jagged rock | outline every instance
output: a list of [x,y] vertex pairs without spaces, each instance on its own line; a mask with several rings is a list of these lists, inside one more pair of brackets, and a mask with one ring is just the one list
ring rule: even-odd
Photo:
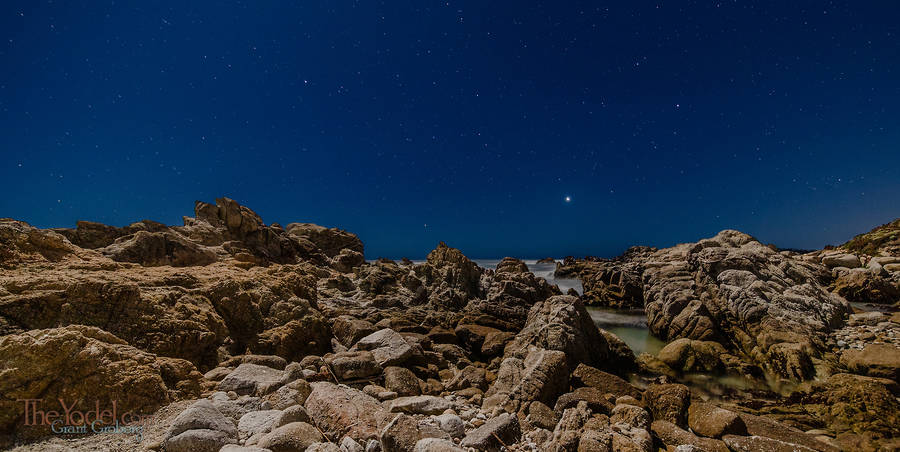
[[466,448],[470,447],[485,451],[495,451],[499,452],[503,444],[512,444],[518,441],[521,433],[517,416],[504,413],[490,419],[481,426],[470,432],[465,437],[460,444],[461,447]]
[[650,428],[651,420],[650,414],[641,407],[629,404],[616,404],[610,414],[610,423],[613,424],[621,423],[645,430]]
[[525,326],[506,347],[505,356],[523,358],[528,354],[530,345],[550,350],[557,350],[565,353],[568,370],[572,371],[581,363],[599,367],[603,365],[609,354],[608,345],[579,299],[561,294],[534,305],[529,312]]
[[708,403],[695,401],[690,404],[688,411],[688,424],[692,431],[700,435],[708,437],[719,438],[725,435],[747,435],[747,430],[745,424],[738,414],[731,411],[720,408]]
[[12,266],[18,263],[37,261],[38,262],[59,262],[66,256],[76,253],[77,249],[63,236],[56,232],[37,229],[24,222],[8,219],[0,219],[0,266]]
[[172,232],[152,232],[140,231],[132,235],[121,238],[99,251],[116,261],[136,263],[146,266],[160,266],[165,265],[179,267],[206,265],[216,261],[215,253]]
[[327,442],[319,442],[311,444],[308,448],[306,448],[305,452],[342,452],[339,446],[333,443]]
[[686,386],[679,384],[653,384],[648,387],[644,394],[643,399],[646,403],[655,420],[664,420],[672,423],[682,428],[687,427],[687,422],[688,408],[690,404],[690,391]]
[[493,404],[506,408],[509,412],[516,412],[519,408],[533,401],[540,401],[546,404],[551,404],[559,394],[565,391],[568,386],[569,373],[566,364],[566,357],[564,352],[539,349],[532,349],[524,360],[516,358],[506,358],[502,362],[495,381],[485,394],[485,405],[489,404],[488,399]]
[[278,370],[284,370],[288,363],[284,358],[274,355],[261,355],[247,354],[233,357],[220,363],[220,367],[236,367],[242,364],[247,363],[259,365]]
[[607,425],[597,423],[598,417],[593,417],[587,402],[581,402],[576,405],[564,411],[552,434],[552,439],[544,448],[548,450],[561,451],[611,451],[612,434]]
[[353,269],[359,267],[366,262],[362,253],[348,249],[343,249],[340,253],[332,258],[331,264],[333,268],[343,273],[350,273]]
[[364,249],[362,241],[354,234],[337,228],[330,228],[308,223],[291,223],[286,226],[286,232],[292,236],[305,238],[316,245],[327,256],[332,258],[340,254],[342,250],[346,249],[359,253],[360,255],[364,254]]
[[549,430],[554,428],[559,420],[558,415],[547,405],[539,401],[532,401],[528,407],[528,414],[526,419],[530,425]]
[[332,331],[340,343],[349,348],[360,339],[373,333],[377,330],[371,322],[344,315],[334,319],[332,323]]
[[330,438],[340,438],[346,435],[359,442],[378,438],[382,426],[386,424],[390,414],[377,400],[358,390],[325,382],[311,382],[312,391],[305,403],[305,408],[316,425],[324,431]]
[[239,394],[247,394],[261,396],[268,394],[274,391],[283,384],[282,378],[285,372],[268,367],[250,363],[243,363],[230,373],[217,385],[217,389],[221,391],[233,391]]
[[313,426],[304,422],[295,422],[277,428],[260,439],[258,446],[262,448],[271,450],[273,452],[299,452],[306,451],[308,447],[316,443],[324,440],[321,433]]
[[[837,277],[832,286],[832,291],[851,302],[867,303],[892,304],[900,300],[900,283],[884,277],[870,271],[851,271]],[[881,268],[880,264],[874,263]]]
[[[813,368],[805,365],[809,360],[809,354],[820,354],[824,347],[825,333],[842,322],[843,316],[849,313],[849,306],[844,300],[828,292],[822,283],[831,277],[824,268],[770,249],[748,235],[726,229],[713,238],[657,251],[644,260],[644,293],[649,326],[654,335],[670,340],[683,337],[698,340],[713,340],[742,351],[775,373],[790,378],[811,378]],[[774,349],[778,344],[789,344]]]
[[444,242],[440,242],[438,246],[428,254],[425,265],[416,266],[415,271],[429,288],[429,303],[436,308],[452,310],[457,310],[464,307],[470,298],[476,297],[481,294],[480,281],[482,271],[476,264],[467,258],[457,249],[447,246]]
[[[830,376],[826,381],[814,386],[800,399],[804,410],[822,419],[829,429],[838,432],[849,432],[859,434],[866,432],[892,437],[897,437],[897,425],[900,425],[900,405],[895,396],[900,392],[895,381],[843,373]],[[753,434],[762,434],[765,424],[757,418],[742,415],[749,432]],[[790,430],[785,437],[797,436],[796,432]],[[782,437],[763,434],[776,439],[782,439]]]
[[[146,414],[171,400],[196,395],[199,388],[197,381],[202,377],[190,363],[172,358],[161,358],[134,348],[115,336],[97,328],[73,325],[68,327],[29,331],[25,333],[0,337],[0,395],[0,433],[11,433],[21,415],[22,399],[64,400],[69,404],[82,400],[95,401],[105,408],[115,399],[121,413],[132,409],[135,413]],[[38,428],[32,433],[23,430],[19,432],[22,436],[44,435],[49,432]]]

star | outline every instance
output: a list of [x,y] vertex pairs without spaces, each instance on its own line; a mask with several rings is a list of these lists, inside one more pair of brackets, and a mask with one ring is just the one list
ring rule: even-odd
[[564,200],[565,200],[566,203],[570,203],[572,199],[570,196],[565,196]]

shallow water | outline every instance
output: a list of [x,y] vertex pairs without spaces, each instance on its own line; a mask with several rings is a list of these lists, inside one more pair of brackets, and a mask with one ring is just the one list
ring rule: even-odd
[[624,341],[632,350],[637,355],[645,352],[655,355],[667,344],[651,334],[646,324],[646,317],[643,311],[637,310],[626,311],[593,307],[586,308],[597,326],[614,334]]

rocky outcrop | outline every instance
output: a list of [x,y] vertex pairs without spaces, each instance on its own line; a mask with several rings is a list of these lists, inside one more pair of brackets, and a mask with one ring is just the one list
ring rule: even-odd
[[[25,408],[21,399],[40,400],[40,409],[62,411],[57,402],[62,399],[69,406],[90,401],[89,406],[78,406],[85,410],[92,408],[95,400],[103,407],[112,407],[111,402],[116,401],[119,412],[151,413],[157,408],[170,401],[197,395],[201,376],[191,364],[182,360],[158,357],[134,348],[115,336],[97,328],[81,326],[70,326],[62,328],[36,330],[0,338],[0,433],[10,434],[21,419]],[[22,428],[17,432],[25,437],[50,434],[49,429],[42,425],[32,429]]]
[[288,234],[294,237],[302,238],[311,242],[323,252],[328,257],[333,258],[341,254],[343,250],[347,250],[357,253],[361,256],[364,254],[364,247],[362,242],[355,234],[336,228],[328,228],[314,224],[308,223],[290,223],[285,228]]
[[681,338],[716,341],[738,350],[774,373],[789,378],[809,379],[814,374],[810,359],[822,354],[827,334],[841,323],[850,310],[846,301],[830,293],[822,283],[830,277],[822,268],[773,250],[745,234],[734,231],[723,231],[713,238],[657,251],[645,261],[644,290],[648,324],[655,335],[670,340]]
[[565,353],[568,371],[572,371],[581,363],[602,368],[609,355],[608,345],[578,298],[561,294],[534,305],[529,312],[525,326],[513,340],[506,347],[505,356],[526,359],[531,346],[543,349],[561,351]]

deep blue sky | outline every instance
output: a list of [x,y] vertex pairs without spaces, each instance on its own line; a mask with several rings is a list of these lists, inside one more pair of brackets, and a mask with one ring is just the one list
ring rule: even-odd
[[44,227],[72,226],[79,218],[120,225],[145,218],[176,224],[192,212],[193,202],[227,195],[256,210],[266,222],[308,221],[358,232],[366,244],[367,257],[422,257],[442,239],[473,257],[616,254],[632,243],[665,246],[736,228],[783,247],[819,248],[900,217],[900,2],[725,1],[717,2],[535,2],[517,1],[262,2],[28,1],[0,5],[0,193],[0,214]]

